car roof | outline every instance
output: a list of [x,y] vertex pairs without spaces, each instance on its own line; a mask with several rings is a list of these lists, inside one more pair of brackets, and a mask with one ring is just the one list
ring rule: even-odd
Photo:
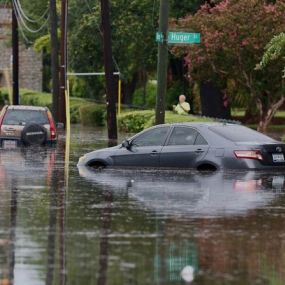
[[165,126],[183,126],[200,127],[205,127],[222,126],[242,126],[239,124],[230,123],[224,122],[179,122],[181,123],[164,124],[158,125],[154,127]]
[[9,105],[7,109],[10,110],[23,110],[38,111],[47,111],[47,107],[35,106],[18,105],[17,105]]

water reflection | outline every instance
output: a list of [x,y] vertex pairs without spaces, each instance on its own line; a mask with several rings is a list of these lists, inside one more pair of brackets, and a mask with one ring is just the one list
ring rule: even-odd
[[64,159],[70,156],[65,150],[65,145],[60,143],[56,149],[50,149],[0,152],[0,284],[101,284],[131,284],[181,284],[194,279],[190,284],[208,285],[233,284],[285,284],[285,279],[285,218],[284,173],[242,172],[238,173],[224,172],[202,175],[196,172],[187,171],[176,173],[170,171],[160,172],[152,170],[108,170],[101,172],[95,172],[88,169],[80,169],[80,177],[76,164],[83,152],[97,144],[101,147],[104,141],[92,139],[101,133],[92,135],[81,130],[83,138],[90,137],[90,141],[84,141],[84,150],[80,146],[78,135],[71,140],[70,164]]
[[[59,252],[60,267],[58,284],[66,284],[65,277],[64,219],[65,199],[64,174],[63,155],[64,145],[60,144],[57,149],[52,148],[30,149],[2,150],[0,155],[1,181],[1,200],[10,193],[10,206],[9,223],[6,228],[6,232],[10,232],[9,237],[9,242],[1,245],[7,253],[8,259],[8,268],[2,271],[0,284],[54,284],[54,272],[57,268],[58,261],[55,256]],[[39,231],[41,240],[47,238],[46,265],[45,267],[43,263],[42,256],[43,248],[37,244],[38,242],[34,240],[34,231]],[[7,217],[7,210],[5,206],[1,205],[1,214]],[[48,223],[48,228],[45,228],[46,223],[41,220],[40,223],[34,221],[43,217]],[[44,271],[46,267],[46,278],[40,278],[39,273]],[[60,237],[59,242],[57,239],[59,229]],[[39,257],[42,261],[38,264]],[[41,197],[44,191],[45,197]],[[47,215],[43,214],[47,210]],[[60,247],[58,251],[56,247]],[[39,278],[43,281],[39,282]]]
[[276,196],[276,191],[280,191],[284,189],[285,176],[283,173],[275,174],[271,174],[259,172],[229,172],[199,173],[194,171],[176,170],[141,170],[137,171],[133,170],[112,170],[96,171],[88,167],[82,167],[78,170],[81,176],[98,185],[112,189],[114,193],[121,195],[122,191],[127,193],[128,197],[134,198],[140,204],[154,210],[160,215],[164,214],[181,215],[189,215],[192,217],[213,217],[217,216],[243,214],[248,210],[257,208],[265,205],[272,201]]
[[[204,174],[188,171],[173,172],[169,171],[139,170],[113,170],[95,171],[86,167],[79,169],[81,176],[90,181],[98,193],[112,192],[115,200],[121,200],[128,201],[128,208],[140,209],[143,216],[156,227],[149,232],[153,233],[151,245],[153,246],[152,252],[148,254],[148,260],[154,267],[140,271],[146,283],[140,283],[136,277],[137,284],[181,284],[182,280],[189,281],[193,279],[195,284],[282,284],[285,278],[283,253],[278,250],[284,245],[285,232],[282,227],[277,229],[274,225],[285,215],[285,208],[280,209],[283,200],[285,173],[242,172],[238,173],[220,172]],[[135,237],[143,243],[149,237],[145,231],[150,229],[143,224],[135,225],[133,220],[130,235],[124,236],[120,229],[113,226],[109,235],[109,244],[121,239],[121,247],[124,248],[124,242],[129,241],[129,251],[141,245],[134,241]],[[126,257],[128,261],[121,259],[124,255],[120,254],[120,263],[111,267],[119,268],[121,263],[130,265],[128,269],[123,269],[121,274],[117,274],[126,282],[130,275],[134,278],[141,262],[134,260],[130,255]],[[130,217],[128,214],[122,216],[122,223],[127,224]],[[129,225],[121,225],[127,233]],[[116,221],[116,214],[113,218],[113,225]],[[152,272],[152,277],[144,274]],[[143,253],[139,257],[146,257]],[[273,217],[271,208],[275,213]]]

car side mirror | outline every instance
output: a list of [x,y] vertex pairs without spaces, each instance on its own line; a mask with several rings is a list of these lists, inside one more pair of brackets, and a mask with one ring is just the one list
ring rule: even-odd
[[122,144],[122,148],[123,147],[127,149],[130,149],[131,148],[131,144],[130,141],[126,140],[124,140]]

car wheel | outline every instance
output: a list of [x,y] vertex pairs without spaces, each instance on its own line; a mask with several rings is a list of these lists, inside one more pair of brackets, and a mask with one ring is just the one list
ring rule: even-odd
[[217,170],[217,167],[211,164],[207,163],[208,164],[202,164],[197,167],[197,170],[201,172],[202,171],[208,171],[213,172]]
[[23,129],[22,134],[22,141],[24,145],[29,146],[39,146],[45,144],[47,139],[47,133],[46,129],[42,126],[37,124],[29,124]]
[[102,170],[106,168],[107,167],[106,164],[105,164],[102,162],[95,161],[90,163],[89,162],[88,166],[96,170]]

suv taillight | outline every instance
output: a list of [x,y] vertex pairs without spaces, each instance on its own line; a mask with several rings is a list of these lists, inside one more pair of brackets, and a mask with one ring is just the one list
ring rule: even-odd
[[50,126],[50,130],[51,140],[55,140],[56,138],[56,128],[52,115],[50,111],[48,111],[47,114],[48,114],[48,118]]
[[0,114],[0,132],[1,134],[1,130],[4,118],[6,113],[6,109],[8,108],[4,107],[3,108]]

